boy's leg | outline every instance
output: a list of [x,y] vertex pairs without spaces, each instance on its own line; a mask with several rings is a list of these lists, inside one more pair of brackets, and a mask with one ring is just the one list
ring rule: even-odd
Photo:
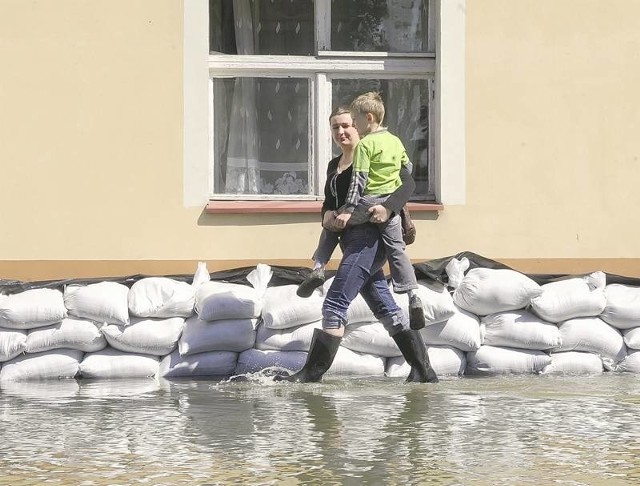
[[402,237],[401,219],[399,215],[395,215],[386,222],[378,225],[387,255],[395,293],[408,293],[409,297],[409,307],[410,327],[413,329],[419,329],[423,328],[425,324],[424,311],[421,300],[414,292],[418,287],[414,268],[405,250],[406,246]]
[[312,271],[303,281],[299,286],[296,293],[301,297],[309,297],[317,287],[321,286],[325,280],[324,268],[330,259],[333,252],[338,245],[340,233],[331,232],[323,228],[319,240],[318,246],[312,258],[315,264]]

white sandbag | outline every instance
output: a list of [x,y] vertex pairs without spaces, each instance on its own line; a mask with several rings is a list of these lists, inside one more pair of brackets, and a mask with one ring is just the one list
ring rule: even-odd
[[478,350],[467,353],[467,361],[466,374],[485,374],[489,375],[502,374],[513,374],[538,373],[551,363],[551,359],[549,355],[541,351],[520,349],[483,345]]
[[576,351],[566,351],[568,352],[549,353],[552,361],[549,365],[545,366],[542,371],[543,374],[581,374],[602,373],[604,369],[602,360],[600,356],[592,353]]
[[383,376],[385,369],[386,359],[382,357],[363,353],[359,353],[350,350],[342,346],[340,346],[332,364],[324,376]]
[[542,294],[531,299],[531,308],[534,313],[547,321],[556,323],[573,318],[597,316],[602,312],[606,304],[606,300],[604,290],[607,278],[603,272],[598,271],[584,277],[571,278],[542,285]]
[[525,308],[530,303],[532,298],[539,296],[542,292],[540,285],[522,273],[509,269],[474,268],[469,271],[455,290],[453,296],[454,303],[464,309],[479,316],[483,316],[499,312]]
[[253,347],[255,343],[257,319],[228,319],[212,321],[204,321],[195,316],[186,320],[178,345],[179,352],[183,356],[199,353],[214,351],[227,351],[240,352]]
[[597,317],[585,317],[567,320],[558,325],[561,335],[562,344],[552,350],[553,352],[568,351],[582,351],[594,353],[599,355],[605,360],[610,360],[615,364],[624,358],[627,353],[627,349],[621,332],[606,323],[601,319]]
[[0,362],[4,362],[10,360],[24,352],[26,350],[27,334],[26,330],[0,328]]
[[[424,312],[426,326],[436,323],[445,321],[454,315],[456,312],[455,304],[451,295],[445,286],[436,282],[422,281],[418,281],[418,287],[415,291],[416,295],[421,299]],[[399,294],[392,292],[393,297],[408,319],[408,308],[409,300],[407,292]]]
[[258,264],[256,268],[247,275],[247,279],[251,284],[251,286],[233,283],[213,281],[205,282],[199,286],[196,295],[195,311],[201,320],[208,321],[227,319],[233,319],[256,318],[260,316],[262,311],[262,301],[269,282],[273,273],[270,266],[263,264]]
[[78,350],[62,349],[32,354],[23,354],[3,364],[0,370],[0,381],[22,381],[73,378],[78,374],[80,367],[80,362],[84,353]]
[[176,317],[164,319],[146,319],[132,317],[130,325],[126,326],[111,324],[103,326],[101,330],[110,346],[121,351],[140,354],[149,354],[159,356],[164,356],[170,353],[176,348],[186,320],[182,317]]
[[[466,367],[466,358],[465,353],[451,346],[427,346],[427,350],[431,366],[439,377],[444,376],[456,376],[463,375]],[[411,370],[410,365],[405,361],[404,357],[400,356],[387,359],[385,374],[390,377],[407,377]]]
[[346,325],[344,336],[341,342],[341,346],[356,352],[378,356],[387,357],[394,357],[402,354],[393,339],[379,321],[353,324]]
[[315,329],[322,329],[322,321],[316,321],[316,322],[285,329],[272,329],[268,328],[262,323],[258,324],[255,344],[255,348],[261,350],[298,351],[302,351],[306,352],[309,350]]
[[633,349],[640,349],[640,327],[635,327],[630,329],[626,329],[622,331],[624,341],[627,347]]
[[210,281],[210,274],[208,270],[206,262],[198,262],[196,271],[194,274],[193,280],[191,285],[192,285],[196,291],[203,283]]
[[101,350],[107,346],[107,342],[100,329],[101,325],[88,320],[69,317],[59,323],[44,327],[30,330],[27,337],[26,350],[27,353],[35,353],[57,349],[67,348],[87,352],[93,352]]
[[361,294],[357,294],[359,295],[353,300],[349,306],[347,313],[348,319],[348,323],[351,324],[366,322],[372,322],[376,320],[375,316]]
[[475,315],[457,307],[456,308],[456,313],[446,321],[427,326],[420,331],[426,344],[431,345],[437,345],[452,346],[463,351],[470,351],[477,350],[481,346],[480,323],[479,318]]
[[183,356],[182,357],[177,350],[163,358],[160,364],[159,375],[166,378],[191,377],[197,377],[204,376],[217,377],[228,376],[234,373],[238,357],[238,353],[229,351],[215,351]]
[[448,286],[455,289],[460,285],[464,277],[465,273],[468,269],[470,265],[470,261],[466,257],[462,257],[464,258],[458,259],[453,258],[449,261],[445,268],[445,272],[447,273],[448,281]]
[[149,355],[127,353],[111,348],[106,348],[98,352],[86,354],[80,365],[80,372],[83,378],[105,379],[138,378],[153,377],[158,373],[159,361],[158,357]]
[[315,290],[309,298],[303,298],[296,295],[297,285],[285,285],[267,288],[264,297],[262,312],[262,318],[265,326],[272,329],[285,329],[302,325],[317,321],[322,318],[322,307],[324,296],[320,291]]
[[66,286],[64,292],[64,303],[71,316],[82,317],[101,323],[121,324],[125,325],[129,324],[128,301],[129,288],[121,283],[106,281],[83,286],[74,284]]
[[156,318],[189,317],[193,314],[195,301],[195,288],[190,284],[165,277],[148,277],[137,281],[131,287],[128,293],[128,306],[131,316]]
[[559,346],[561,342],[560,332],[557,325],[543,320],[530,312],[523,310],[515,310],[488,315],[481,319],[480,330],[483,344],[487,345],[526,349],[545,350]]
[[619,329],[628,329],[640,327],[640,287],[636,287],[619,284],[610,284],[605,287],[604,292],[606,304],[600,316],[607,323]]
[[32,289],[9,295],[0,295],[0,327],[15,329],[29,329],[44,326],[58,322],[67,316],[67,310],[64,303],[62,291],[55,289],[42,288],[40,289]]
[[613,370],[619,372],[640,373],[640,351],[636,350],[630,350],[630,352],[626,355],[624,359],[614,366]]
[[293,372],[297,372],[304,366],[307,356],[307,352],[297,351],[286,351],[268,350],[248,349],[238,355],[237,365],[233,373],[234,375],[258,372],[266,368],[283,368]]

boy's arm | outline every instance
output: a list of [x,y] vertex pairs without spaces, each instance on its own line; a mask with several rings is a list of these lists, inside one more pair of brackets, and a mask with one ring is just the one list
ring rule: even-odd
[[412,170],[412,166],[411,162],[408,162],[400,167],[400,174],[401,186],[390,195],[382,205],[392,213],[399,214],[403,207],[409,200],[415,190],[416,186],[415,182],[411,174]]
[[345,213],[352,214],[360,199],[364,192],[368,179],[369,157],[363,143],[359,143],[356,147],[354,152],[352,177],[345,201],[345,203],[339,210],[340,213]]

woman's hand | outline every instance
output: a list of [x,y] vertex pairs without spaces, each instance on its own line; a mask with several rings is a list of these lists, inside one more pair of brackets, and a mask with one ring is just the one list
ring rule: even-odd
[[333,232],[339,232],[342,230],[337,227],[336,222],[336,211],[326,211],[323,216],[323,221],[322,226],[327,230]]
[[348,222],[351,217],[351,213],[342,213],[336,216],[336,226],[341,230],[345,228]]
[[368,211],[370,215],[370,222],[378,224],[386,222],[391,216],[391,211],[387,208],[381,205],[376,205],[371,207]]

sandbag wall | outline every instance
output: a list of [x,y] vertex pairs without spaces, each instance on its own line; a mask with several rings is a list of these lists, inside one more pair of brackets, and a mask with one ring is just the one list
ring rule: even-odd
[[[61,288],[35,288],[0,296],[0,382],[66,378],[104,379],[150,377],[221,377],[279,367],[296,371],[304,365],[314,329],[321,327],[321,309],[325,291],[331,280],[309,298],[296,297],[296,284],[273,285],[271,266],[259,265],[246,276],[247,284],[210,280],[206,267],[200,265],[191,283],[164,277],[145,277],[130,285],[112,281],[67,285]],[[602,271],[540,285],[529,277],[511,269],[469,268],[465,259],[452,259],[447,267],[448,285],[430,280],[420,280],[418,292],[423,302],[427,325],[422,331],[433,367],[439,375],[531,373],[598,373],[604,371],[640,371],[640,287],[608,283]],[[405,377],[410,371],[395,344],[360,296],[349,309],[349,320],[341,346],[328,375],[345,375]],[[407,295],[393,294],[403,311],[407,313]]]

